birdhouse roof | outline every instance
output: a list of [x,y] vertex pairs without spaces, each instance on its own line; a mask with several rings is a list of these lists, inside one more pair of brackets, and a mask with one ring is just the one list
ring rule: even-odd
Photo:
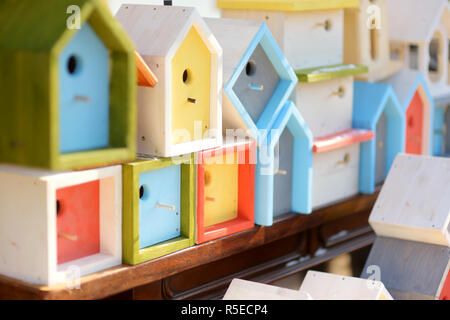
[[338,78],[340,78],[362,74],[368,72],[368,68],[362,65],[346,64],[340,64],[338,65],[334,65],[317,67],[297,70],[295,72],[298,78],[299,82],[309,82],[307,83],[326,81]]
[[369,218],[369,222],[373,227],[377,235],[431,243],[442,245],[450,245],[450,196],[450,159],[445,158],[399,154],[394,161]]
[[115,16],[136,44],[137,50],[143,57],[147,56],[172,58],[175,54],[190,30],[194,27],[210,51],[222,55],[222,49],[204,21],[201,17],[196,9],[191,7],[142,5],[123,4]]
[[217,0],[217,7],[223,9],[233,9],[256,10],[288,11],[303,11],[324,10],[357,7],[359,6],[359,0],[240,0]]
[[116,50],[130,51],[134,48],[133,44],[105,6],[97,0],[48,0],[44,1],[26,0],[17,1],[11,0],[5,0],[0,2],[0,46],[3,51],[13,51],[17,50],[39,52],[53,51],[55,53],[59,53],[78,30],[68,28],[68,24],[71,25],[76,11],[68,10],[80,8],[80,25],[87,21],[109,49]]
[[377,266],[381,272],[380,274],[384,284],[396,299],[423,299],[427,296],[436,297],[441,289],[449,270],[450,264],[449,258],[450,254],[450,249],[449,247],[404,240],[377,236],[363,270],[367,270],[361,274],[361,278],[368,278],[374,275],[370,270],[369,266]]
[[287,101],[279,114],[270,130],[268,131],[266,143],[271,149],[275,148],[275,147],[284,131],[284,130],[289,129],[292,135],[297,138],[302,137],[307,139],[309,143],[308,149],[312,150],[313,138],[312,133],[295,105],[291,101]]
[[306,292],[311,295],[311,298],[317,300],[376,300],[380,299],[391,300],[392,298],[382,282],[378,281],[345,276],[328,273],[313,271],[309,270],[299,290]]
[[409,42],[417,42],[426,41],[431,39],[443,14],[447,15],[445,21],[448,29],[450,27],[448,1],[446,0],[389,0],[387,6],[389,29],[389,38],[394,41]]
[[359,127],[369,128],[375,130],[378,119],[384,111],[389,115],[393,115],[402,118],[403,110],[391,86],[386,83],[374,83],[355,81],[354,84],[354,100],[353,119],[354,127],[358,128]]
[[420,72],[415,70],[408,69],[404,69],[385,81],[392,86],[392,87],[404,111],[407,110],[416,92],[419,89],[420,85],[423,89],[432,109],[434,100],[429,90],[427,83]]

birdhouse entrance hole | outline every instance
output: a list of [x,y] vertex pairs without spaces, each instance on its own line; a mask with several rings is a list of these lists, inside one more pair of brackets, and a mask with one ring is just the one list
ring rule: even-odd
[[433,82],[438,82],[442,79],[443,61],[443,42],[442,36],[440,32],[436,31],[429,45],[428,51],[429,53],[429,64],[428,69],[430,80]]

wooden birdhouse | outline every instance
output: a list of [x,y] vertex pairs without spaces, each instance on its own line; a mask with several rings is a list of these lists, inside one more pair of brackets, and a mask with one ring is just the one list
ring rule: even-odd
[[297,80],[296,76],[265,23],[255,21],[232,19],[204,19],[222,47],[224,58],[223,78],[224,82],[223,99],[223,129],[225,134],[228,129],[241,129],[247,134],[256,138],[260,130],[268,130],[273,124],[277,115],[286,102],[295,87]]
[[361,277],[371,279],[374,275],[374,265],[378,269],[383,282],[389,291],[396,300],[450,300],[450,247],[400,239],[381,237],[377,237],[372,247]]
[[308,294],[304,292],[274,286],[261,283],[244,280],[236,278],[232,280],[222,300],[312,300]]
[[222,76],[222,49],[195,8],[164,6],[136,5],[127,4],[121,6],[116,17],[136,44],[137,50],[147,64],[154,72],[159,82],[154,88],[138,87],[138,153],[142,155],[152,155],[168,157],[191,153],[221,145],[222,141],[222,115],[221,104]]
[[449,58],[448,40],[450,36],[450,12],[447,0],[432,0],[428,1],[416,0],[389,0],[388,5],[389,35],[391,43],[391,56],[399,60],[404,61],[405,67],[420,71],[423,75],[430,89],[431,94],[435,100],[449,101],[450,97]]
[[227,0],[217,0],[217,6],[221,9],[222,17],[263,21],[267,24],[291,65],[295,69],[309,68],[326,65],[343,64],[344,20],[344,8],[358,7],[359,0],[317,0],[313,1],[297,0],[281,0],[277,1],[265,0],[258,1],[248,0],[241,1]]
[[375,83],[354,81],[354,99],[353,126],[357,128],[361,128],[373,131],[376,138],[360,144],[360,156],[359,179],[360,192],[370,194],[375,191],[375,187],[383,183],[388,173],[397,154],[404,152],[405,144],[405,114],[391,86],[385,83]]
[[437,106],[434,110],[434,126],[433,149],[433,155],[438,156],[443,156],[450,157],[450,108],[446,105],[442,106]]
[[448,195],[450,191],[450,159],[424,156],[419,156],[400,154],[395,160],[372,211],[368,221],[378,236],[390,237],[439,245],[450,246],[450,199]]
[[123,258],[125,263],[135,265],[194,245],[195,233],[195,167],[193,163],[193,154],[181,157],[167,158],[141,159],[135,162],[124,164],[123,169],[123,251]]
[[[30,0],[24,0],[19,3],[9,1],[0,5],[0,18],[2,22],[0,28],[0,70],[3,75],[0,80],[0,95],[2,99],[2,116],[0,120],[0,161],[5,162],[60,170],[96,166],[133,159],[136,151],[135,133],[136,91],[136,74],[132,43],[104,5],[95,0],[50,0],[42,3]],[[79,28],[68,28],[66,21],[70,18],[66,11],[71,4],[80,7]]]
[[392,77],[386,80],[393,88],[405,113],[406,129],[405,152],[409,154],[420,154],[427,155],[432,153],[433,135],[433,123],[434,101],[426,82],[420,72],[413,70],[404,69]]
[[313,160],[312,207],[316,208],[358,194],[359,188],[360,143],[371,140],[375,135],[371,130],[353,127],[353,76],[367,71],[367,67],[356,65],[338,65],[325,67],[296,70],[299,81],[296,90],[296,105],[312,133],[314,139],[313,146]]
[[255,224],[269,226],[273,224],[274,218],[286,213],[301,213],[306,214],[311,213],[312,155],[312,135],[296,106],[288,100],[265,137],[260,139],[258,147],[258,160],[256,165],[255,194]]
[[202,243],[255,227],[254,226],[255,184],[255,165],[256,157],[255,142],[243,142],[228,143],[224,146],[200,152],[197,157],[197,192],[196,243]]
[[115,166],[83,171],[57,173],[6,165],[0,165],[0,174],[0,255],[4,258],[0,262],[0,274],[28,282],[43,285],[51,285],[69,280],[71,275],[81,276],[121,264],[122,256],[122,166]]
[[379,281],[369,280],[346,276],[328,273],[313,271],[309,270],[306,275],[299,290],[308,293],[311,297],[312,300],[393,300],[392,296],[385,287],[383,283]]
[[357,75],[356,79],[370,82],[377,81],[384,79],[393,75],[403,67],[403,61],[391,60],[390,56],[389,37],[389,29],[387,13],[387,0],[359,0],[359,7],[344,9],[344,63],[348,64],[353,63],[365,65],[369,69],[368,73]]

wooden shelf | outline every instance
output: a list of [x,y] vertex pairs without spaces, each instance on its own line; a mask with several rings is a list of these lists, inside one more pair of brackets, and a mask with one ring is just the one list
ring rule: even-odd
[[358,195],[336,204],[319,209],[308,215],[301,215],[290,213],[277,217],[273,226],[269,227],[256,226],[252,229],[185,249],[163,257],[134,266],[123,265],[86,276],[81,279],[80,289],[67,289],[65,284],[49,287],[34,285],[6,277],[0,275],[0,299],[100,299],[160,280],[190,269],[229,257],[247,250],[255,248],[302,232],[360,212],[366,212],[372,209],[379,191],[372,195]]

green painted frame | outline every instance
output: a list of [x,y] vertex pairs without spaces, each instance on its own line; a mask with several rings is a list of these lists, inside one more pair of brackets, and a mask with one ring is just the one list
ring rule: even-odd
[[[96,0],[48,0],[44,3],[30,0],[10,1],[0,5],[0,17],[5,23],[0,26],[0,45],[5,47],[0,52],[0,73],[5,76],[0,77],[0,96],[2,100],[0,123],[0,161],[55,170],[66,170],[87,168],[123,162],[135,159],[136,152],[137,106],[136,70],[134,56],[134,45],[124,31],[105,6]],[[88,21],[110,51],[111,63],[110,96],[110,147],[103,149],[66,154],[59,154],[58,93],[58,58],[59,54],[77,31],[66,28],[66,20],[69,16],[66,12],[69,5],[79,5],[81,23]],[[42,36],[32,37],[37,29]]]
[[[127,264],[134,265],[154,259],[194,245],[195,243],[195,200],[196,192],[195,181],[196,174],[194,160],[194,153],[179,157],[175,163],[171,158],[157,158],[149,160],[141,160],[123,165],[123,219],[122,240],[123,262]],[[181,163],[181,208],[180,212],[181,220],[181,236],[143,249],[139,249],[139,177],[140,173],[166,167]]]
[[310,83],[317,82],[326,81],[334,79],[363,74],[368,72],[368,66],[349,64],[337,64],[339,65],[334,65],[318,67],[305,69],[295,70],[295,72],[298,78],[299,82],[305,82]]

